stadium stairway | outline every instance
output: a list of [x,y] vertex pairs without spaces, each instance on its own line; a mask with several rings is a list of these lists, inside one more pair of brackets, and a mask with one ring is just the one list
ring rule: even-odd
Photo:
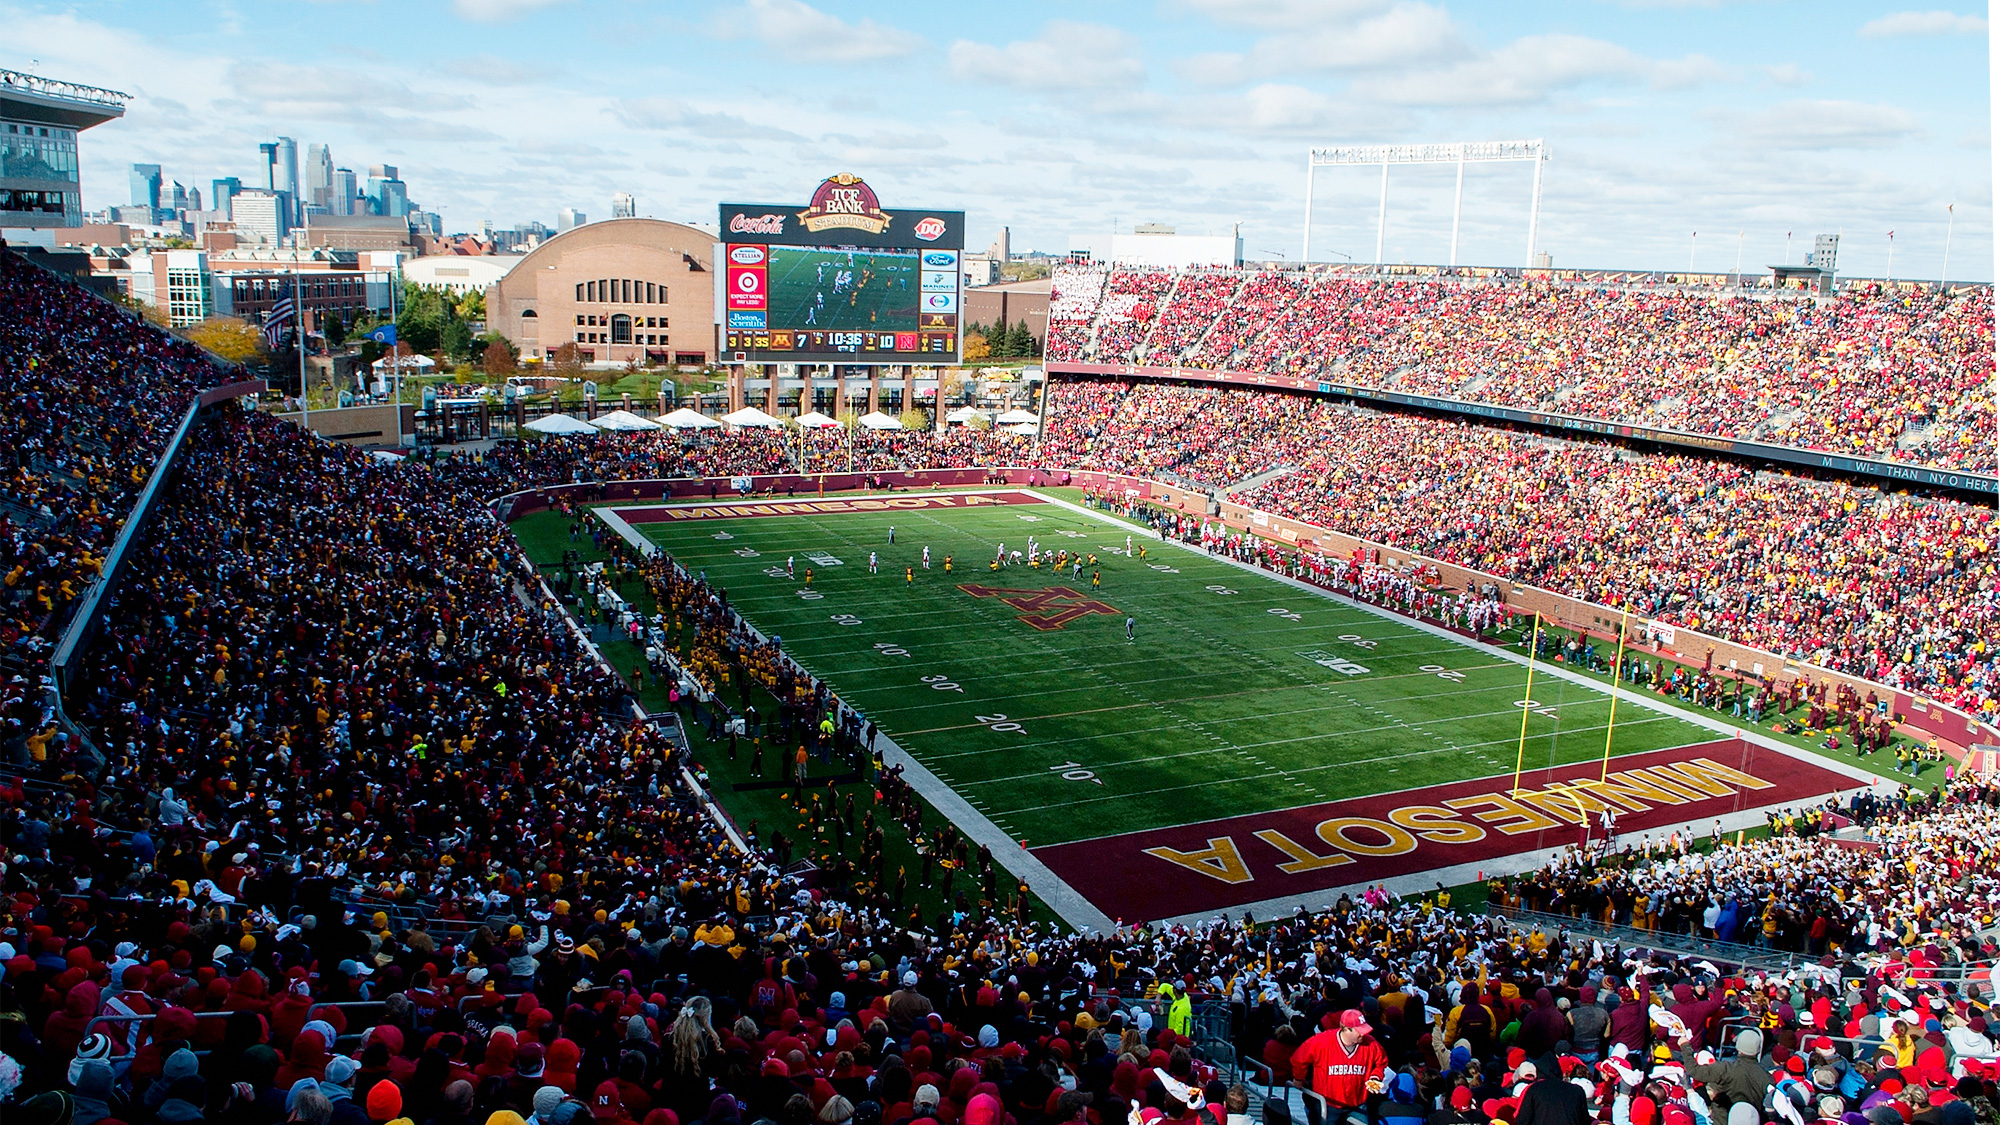
[[1216,491],[1217,497],[1226,497],[1233,493],[1252,491],[1267,483],[1297,471],[1297,466],[1289,465],[1282,465],[1264,472],[1240,479],[1226,484]]

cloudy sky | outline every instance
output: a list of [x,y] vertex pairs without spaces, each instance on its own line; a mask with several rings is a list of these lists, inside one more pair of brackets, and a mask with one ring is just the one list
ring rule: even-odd
[[[1545,137],[1549,147],[1540,245],[1562,266],[1684,268],[1749,269],[1804,253],[1814,233],[1842,233],[1841,271],[1929,277],[1944,268],[1948,205],[1956,205],[1949,271],[1954,278],[1992,278],[1987,37],[1979,7],[1898,9],[1894,2],[1758,0],[1102,0],[1086,5],[1017,0],[960,4],[767,0],[664,4],[611,0],[93,0],[59,5],[0,0],[0,66],[127,91],[136,98],[126,117],[83,138],[85,207],[126,202],[129,162],[157,162],[185,184],[254,173],[257,142],[281,135],[330,144],[338,165],[398,164],[414,200],[443,214],[447,230],[554,217],[564,205],[605,217],[614,191],[633,192],[642,215],[713,222],[718,200],[801,201],[822,176],[852,170],[874,184],[886,206],[964,208],[974,246],[1009,224],[1015,249],[1066,250],[1070,233],[1166,221],[1185,233],[1221,233],[1240,222],[1250,257],[1299,256],[1308,145]],[[1460,261],[1520,265],[1526,254],[1529,166],[1499,163],[1467,172]],[[1385,258],[1443,262],[1449,245],[1453,170],[1404,168],[1393,173]],[[1318,175],[1314,257],[1373,259],[1379,170],[1352,169]]]

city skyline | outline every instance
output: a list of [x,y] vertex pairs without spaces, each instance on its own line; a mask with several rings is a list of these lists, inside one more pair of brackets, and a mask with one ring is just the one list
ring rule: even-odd
[[[604,216],[619,191],[646,201],[640,213],[702,222],[721,199],[799,199],[824,175],[847,170],[869,178],[888,205],[964,208],[974,230],[1011,226],[1017,248],[1062,251],[1070,234],[1161,220],[1191,234],[1242,227],[1249,258],[1298,256],[1308,145],[1544,137],[1550,148],[1539,244],[1559,266],[1747,271],[1802,257],[1816,233],[1841,233],[1841,273],[1938,277],[1949,229],[1953,278],[1991,279],[1992,195],[1984,18],[1975,13],[1869,4],[1731,3],[1720,0],[1582,0],[1526,6],[1409,0],[1191,0],[1105,4],[1085,23],[1053,3],[967,11],[749,0],[661,15],[585,1],[467,0],[411,12],[358,1],[241,12],[172,1],[137,9],[93,0],[67,7],[0,1],[14,41],[3,63],[134,92],[126,119],[92,133],[82,151],[84,206],[97,211],[124,198],[131,163],[160,163],[181,181],[263,180],[244,152],[281,135],[399,165],[449,232],[548,220],[565,207]],[[1462,262],[1518,266],[1526,223],[1527,168],[1501,167],[1467,174]],[[1449,237],[1452,171],[1397,169],[1383,256],[1388,260],[1443,261]],[[1372,258],[1379,172],[1320,173],[1312,244],[1320,261]],[[301,11],[311,13],[319,54],[297,57]],[[656,61],[664,43],[685,48],[671,68]],[[443,56],[416,44],[451,41]]]

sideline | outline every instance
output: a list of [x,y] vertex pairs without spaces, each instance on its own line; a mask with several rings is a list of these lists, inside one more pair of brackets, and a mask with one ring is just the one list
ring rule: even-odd
[[[1005,832],[885,733],[877,732],[885,765],[902,766],[906,782],[973,842],[986,846],[996,862],[1030,889],[1071,928],[1084,933],[1110,933],[1117,928],[1114,921],[1009,834]],[[646,557],[660,549],[609,508],[590,509]],[[767,638],[748,618],[737,612],[745,627],[761,642]],[[1008,488],[989,491],[1020,492],[1026,489]]]
[[[1351,606],[1405,626],[1417,628],[1474,651],[1488,652],[1526,668],[1531,661],[1505,645],[1476,645],[1440,626],[1350,597],[1338,591],[1205,550],[1175,539],[1160,540],[1154,530],[1043,492],[1043,500],[1107,524],[1146,533],[1151,543],[1174,547],[1310,593],[1343,606]],[[1683,710],[1634,688],[1619,691],[1618,699],[1768,749],[1854,779],[1854,790],[1867,789],[1883,795],[1894,795],[1898,785],[1849,763],[1814,754],[1750,729],[1742,728],[1697,712]],[[1424,893],[1439,883],[1449,887],[1493,875],[1523,873],[1540,867],[1569,849],[1563,846],[1429,870],[1380,881],[1387,889],[1398,894]],[[1357,894],[1375,884],[1363,882],[1253,902],[1219,912],[1207,911],[1176,915],[1158,920],[1166,925],[1195,925],[1225,914],[1270,918],[1288,914],[1296,909],[1321,910],[1331,907],[1341,896]],[[1785,802],[1745,810],[1720,817],[1726,833],[1764,825],[1767,812],[1798,806],[1800,802]],[[1608,696],[1612,693],[1606,684],[1571,668],[1535,661],[1537,675],[1557,677]],[[1679,828],[1687,835],[1702,826],[1690,821],[1683,825],[1663,825],[1646,833],[1664,836]]]

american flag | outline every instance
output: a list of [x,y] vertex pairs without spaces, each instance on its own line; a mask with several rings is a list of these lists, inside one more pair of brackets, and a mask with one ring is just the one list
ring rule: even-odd
[[283,338],[285,329],[297,313],[292,284],[288,283],[264,318],[262,330],[263,341],[269,350],[277,350]]

